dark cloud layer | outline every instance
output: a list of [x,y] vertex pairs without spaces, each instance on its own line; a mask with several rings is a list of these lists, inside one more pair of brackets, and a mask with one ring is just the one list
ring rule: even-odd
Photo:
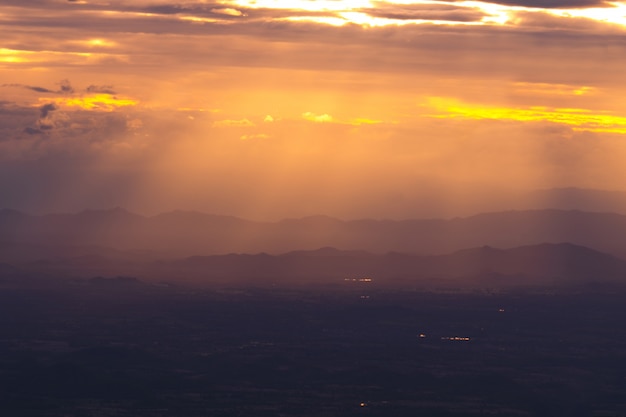
[[70,94],[74,93],[74,89],[71,84],[68,80],[63,80],[58,83],[59,87],[59,90],[53,90],[46,88],[38,86],[33,86],[22,84],[15,83],[11,84],[3,84],[2,87],[18,87],[23,88],[34,91],[39,93],[60,94]]
[[59,82],[60,90],[61,93],[68,94],[74,93],[74,89],[69,81],[70,80],[63,80]]
[[23,88],[37,92],[42,93],[54,93],[54,91],[48,89],[43,87],[20,84],[12,83],[14,84],[3,84],[2,87],[16,87]]
[[89,85],[85,90],[86,92],[91,93],[100,93],[112,95],[116,94],[116,93],[111,85]]
[[47,103],[40,107],[40,118],[43,119],[47,118],[49,116],[50,112],[54,111],[58,109],[58,106],[54,103]]

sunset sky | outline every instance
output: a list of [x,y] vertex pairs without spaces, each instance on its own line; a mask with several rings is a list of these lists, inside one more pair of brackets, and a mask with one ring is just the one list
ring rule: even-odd
[[121,206],[146,215],[180,208],[266,220],[320,214],[349,218],[399,218],[458,215],[479,200],[487,204],[510,192],[557,187],[576,187],[613,190],[626,190],[626,3],[583,0],[422,1],[308,0],[191,1],[133,0],[0,0],[0,206],[37,213]]

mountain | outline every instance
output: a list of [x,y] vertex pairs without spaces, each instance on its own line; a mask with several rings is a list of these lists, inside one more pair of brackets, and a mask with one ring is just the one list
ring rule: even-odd
[[[0,211],[0,243],[9,246],[17,244],[53,247],[97,247],[120,251],[154,251],[161,258],[178,258],[187,256],[232,253],[284,253],[296,250],[313,250],[324,247],[366,251],[374,253],[401,252],[418,253],[427,255],[448,253],[470,247],[490,246],[503,248],[537,244],[567,242],[619,256],[626,256],[626,216],[621,214],[557,210],[512,211],[481,214],[464,218],[412,220],[364,220],[344,221],[323,216],[284,220],[279,222],[255,222],[232,217],[211,215],[194,212],[173,212],[151,217],[140,216],[120,209],[36,216],[6,210]],[[10,264],[12,259],[0,258]],[[24,251],[31,250],[24,246]]]
[[610,281],[619,281],[626,282],[626,261],[608,254],[580,246],[567,243],[558,244],[544,244],[518,247],[506,250],[484,247],[459,251],[449,255],[435,257],[434,269],[448,275],[459,276],[477,276],[491,274],[509,276],[525,276],[524,282],[528,282],[528,277],[537,277],[544,278],[541,283],[568,283]]
[[626,283],[626,261],[588,248],[567,243],[524,246],[506,250],[489,247],[474,248],[443,255],[429,256],[395,253],[379,255],[328,248],[309,252],[303,251],[274,256],[266,254],[235,254],[202,257],[198,256],[170,262],[161,262],[153,268],[151,273],[163,277],[180,276],[195,282],[237,282],[241,280],[260,283],[272,282],[277,283],[339,283],[345,280],[371,278],[381,285],[403,282],[421,282],[425,280],[452,280],[465,285],[566,285],[599,282],[617,282]]

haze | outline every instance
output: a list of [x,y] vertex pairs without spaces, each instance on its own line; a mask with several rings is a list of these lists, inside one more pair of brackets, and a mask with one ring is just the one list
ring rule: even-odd
[[624,2],[518,0],[491,2],[275,1],[121,1],[3,0],[0,17],[3,40],[0,50],[0,206],[38,213],[121,206],[148,216],[177,208],[266,220],[322,214],[345,218],[402,218],[465,215],[518,204],[520,193],[536,189],[571,187],[611,190],[623,190],[626,120],[623,104],[626,18]]

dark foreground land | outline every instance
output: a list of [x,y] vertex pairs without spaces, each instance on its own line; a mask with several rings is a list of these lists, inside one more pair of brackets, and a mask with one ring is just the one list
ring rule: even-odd
[[391,291],[359,284],[329,288],[196,290],[149,285],[129,280],[95,279],[48,286],[0,286],[0,416],[174,416],[179,417],[222,416],[626,416],[626,334],[623,327],[626,308],[623,291],[581,288],[558,294],[547,290],[461,293]]

